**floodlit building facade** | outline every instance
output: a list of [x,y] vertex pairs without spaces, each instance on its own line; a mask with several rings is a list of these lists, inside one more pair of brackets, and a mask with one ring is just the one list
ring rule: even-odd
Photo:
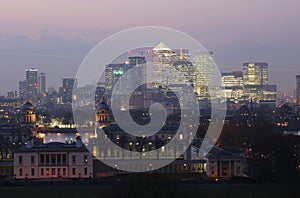
[[80,138],[77,138],[77,142],[69,143],[52,142],[52,143],[37,145],[33,145],[33,141],[28,141],[26,146],[20,147],[14,154],[14,179],[42,179],[65,178],[93,178],[93,156],[83,144]]
[[276,101],[277,92],[277,88],[276,85],[269,85],[268,82],[268,63],[252,62],[248,62],[250,63],[244,63],[243,68],[243,77],[244,93],[244,97],[249,100],[252,100],[257,102],[262,101]]

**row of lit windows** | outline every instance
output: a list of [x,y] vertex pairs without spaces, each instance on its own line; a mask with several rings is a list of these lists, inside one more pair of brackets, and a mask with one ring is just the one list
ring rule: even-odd
[[[66,175],[66,168],[56,168],[58,169],[54,168],[50,168],[52,169],[46,168],[47,169],[41,168],[41,173],[40,171],[41,176],[64,176]],[[31,171],[31,176],[35,176],[35,168],[32,168]],[[19,170],[19,176],[23,176],[23,170],[21,167]],[[76,168],[72,168],[72,174],[73,176],[76,175]],[[87,175],[88,173],[88,168],[84,168],[84,173],[82,174]],[[27,173],[26,176],[28,176]],[[56,174],[57,172],[57,175]],[[80,176],[80,173],[79,174]]]

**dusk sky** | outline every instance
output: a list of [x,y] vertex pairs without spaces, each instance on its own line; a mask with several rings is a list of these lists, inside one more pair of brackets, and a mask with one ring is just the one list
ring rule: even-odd
[[30,0],[23,1],[15,0],[1,0],[0,9],[0,92],[3,96],[9,90],[17,90],[19,81],[25,79],[25,68],[34,67],[47,74],[47,86],[61,86],[63,77],[74,77],[83,58],[96,44],[108,36],[122,30],[134,27],[151,25],[168,27],[177,29],[186,33],[198,40],[206,48],[215,52],[215,60],[221,71],[226,71],[234,69],[242,69],[243,62],[258,61],[269,62],[270,78],[270,84],[277,84],[280,91],[286,90],[291,95],[295,88],[295,75],[300,73],[300,0],[253,0],[249,1],[235,0],[187,0],[183,1],[169,0],[112,0],[108,1],[98,0],[54,0],[50,1]]

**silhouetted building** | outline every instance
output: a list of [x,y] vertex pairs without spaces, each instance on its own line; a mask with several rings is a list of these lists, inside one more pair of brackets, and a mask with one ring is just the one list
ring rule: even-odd
[[34,104],[35,103],[37,102],[37,96],[38,78],[38,70],[34,68],[31,68],[26,70],[26,98],[30,98]]
[[26,90],[27,82],[25,79],[24,81],[20,81],[19,84],[19,97],[24,100],[26,99]]
[[38,93],[46,93],[46,74],[44,73],[39,73],[38,76]]
[[74,86],[76,89],[77,83],[75,78],[65,78],[63,79],[62,96],[62,102],[65,103],[72,103],[73,97],[73,90]]

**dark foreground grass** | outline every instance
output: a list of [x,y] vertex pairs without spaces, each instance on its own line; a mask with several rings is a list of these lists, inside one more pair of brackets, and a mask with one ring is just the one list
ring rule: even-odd
[[128,175],[126,176],[120,176],[106,179],[98,180],[96,184],[71,186],[57,185],[56,184],[49,186],[45,185],[35,186],[10,186],[0,187],[0,198],[12,198],[16,197],[21,198],[73,198],[123,198],[127,197],[134,198],[151,198],[186,198],[190,197],[197,198],[201,197],[212,198],[270,198],[300,198],[300,186],[295,184],[288,185],[280,184],[230,184],[225,182],[222,184],[212,182],[191,176],[182,178],[184,177],[174,175],[160,176],[150,176]]
[[213,185],[201,184],[191,186],[187,189],[176,188],[172,189],[168,189],[163,186],[159,189],[138,186],[125,189],[119,186],[73,186],[47,187],[43,186],[37,187],[0,187],[0,198],[13,198],[15,197],[20,198],[70,198],[100,198],[121,197],[158,198],[180,197],[184,198],[189,197],[195,197],[218,198],[222,197],[227,198],[300,198],[299,186],[265,185]]

